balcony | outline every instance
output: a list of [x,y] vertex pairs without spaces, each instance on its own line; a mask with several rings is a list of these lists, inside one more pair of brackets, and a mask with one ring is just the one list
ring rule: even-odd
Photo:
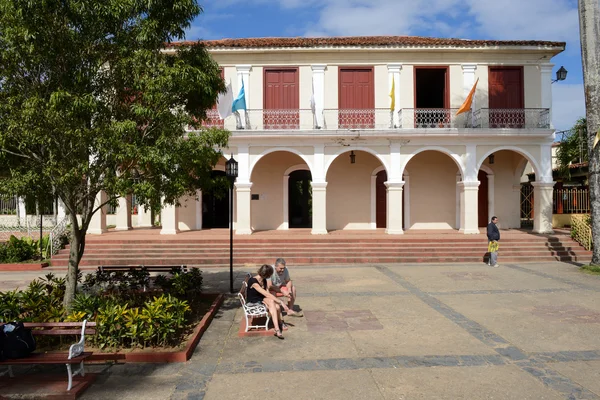
[[276,110],[250,109],[238,116],[233,116],[224,121],[219,118],[216,110],[207,110],[207,118],[202,125],[209,127],[223,127],[232,131],[314,131],[318,130],[322,132],[347,130],[384,131],[401,133],[407,130],[446,130],[450,129],[469,130],[517,129],[542,130],[550,129],[549,109],[480,109],[456,115],[457,109],[419,109],[405,108],[393,113],[387,108],[377,108],[373,109],[326,109],[319,113],[314,114],[311,109],[280,109]]
[[473,128],[480,129],[550,129],[550,116],[549,109],[492,109],[484,108],[473,111]]

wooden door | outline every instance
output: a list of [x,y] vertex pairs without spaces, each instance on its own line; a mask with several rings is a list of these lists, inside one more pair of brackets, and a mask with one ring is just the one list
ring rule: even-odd
[[387,180],[387,174],[385,170],[379,172],[376,177],[376,228],[387,228],[387,192],[385,184]]
[[524,106],[523,67],[501,67],[503,68],[490,67],[489,72],[489,106],[490,110],[489,121],[490,127],[495,128],[523,128],[525,123]]
[[339,116],[338,120],[339,128],[344,129],[369,129],[374,128],[375,117],[374,112],[374,85],[373,68],[340,68],[339,73]]
[[489,211],[488,206],[488,180],[487,173],[481,169],[478,174],[478,179],[480,183],[478,190],[478,227],[486,227],[488,222],[490,222],[488,219],[488,215]]
[[264,94],[263,119],[264,129],[299,129],[299,93],[298,72],[298,68],[286,68],[284,69],[265,69],[264,76]]

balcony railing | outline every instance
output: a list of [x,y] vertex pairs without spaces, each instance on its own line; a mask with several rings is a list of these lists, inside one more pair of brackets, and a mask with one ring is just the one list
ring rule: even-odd
[[230,130],[276,131],[301,130],[387,130],[398,131],[402,129],[499,129],[503,128],[518,129],[550,129],[549,109],[480,109],[455,115],[458,109],[422,108],[402,109],[393,113],[387,108],[376,108],[374,109],[326,109],[315,113],[310,109],[249,109],[229,118],[224,121],[220,119],[216,110],[207,110],[208,118],[203,122],[204,126],[223,127]]
[[417,128],[415,129],[424,128],[434,129],[447,128],[471,128],[471,112],[462,113],[457,116],[456,113],[459,109],[451,109],[431,108],[429,109],[421,108],[415,109],[404,109],[400,110],[400,127],[406,129]]
[[549,109],[543,108],[507,109],[494,109],[484,108],[474,111],[473,117],[473,128],[483,128],[500,129],[504,128],[513,129],[550,129],[550,116]]

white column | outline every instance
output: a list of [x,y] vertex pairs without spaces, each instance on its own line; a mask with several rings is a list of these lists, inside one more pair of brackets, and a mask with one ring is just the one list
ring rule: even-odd
[[202,191],[197,189],[196,193],[197,199],[195,203],[196,207],[195,211],[196,213],[196,222],[195,229],[197,230],[201,230],[203,221],[202,220],[203,213],[202,212],[203,208],[202,197]]
[[315,112],[316,122],[317,128],[322,128],[324,125],[323,115],[324,105],[325,85],[324,78],[324,73],[327,66],[326,64],[311,64],[312,74],[312,84],[314,93],[315,107]]
[[325,182],[325,172],[324,149],[324,144],[314,144],[314,150],[313,169],[311,172],[312,181],[317,182]]
[[403,187],[405,182],[401,181],[392,182],[388,180],[385,184],[387,188],[386,193],[386,213],[387,217],[386,226],[386,234],[403,234],[402,223],[402,213]]
[[478,223],[478,191],[479,181],[470,181],[464,182],[465,181],[457,183],[460,189],[460,211],[461,217],[460,232],[466,234],[479,234]]
[[[163,204],[161,211],[161,222],[162,228],[160,232],[161,235],[171,235],[179,233],[179,229],[178,225],[179,221],[178,215],[179,213],[179,209],[176,205]],[[164,198],[163,201],[164,204]]]
[[63,202],[59,197],[57,200],[57,220],[56,222],[58,223],[64,219],[65,217],[66,219],[66,208]]
[[147,228],[153,226],[153,222],[151,218],[151,210],[140,204],[138,206],[138,227],[143,227]]
[[[251,70],[252,65],[236,65],[237,74],[238,80],[238,85],[237,90],[234,94],[234,99],[236,98],[242,86],[242,82],[243,82],[245,93],[245,98],[247,110],[251,108],[249,102],[250,97],[249,74]],[[244,110],[239,110],[240,118],[240,123],[239,128],[244,128],[242,129],[250,128],[247,124],[248,119]]]
[[466,99],[474,84],[476,80],[475,77],[475,72],[477,68],[477,64],[462,64],[463,78],[463,92]]
[[238,163],[238,176],[236,181],[242,183],[250,183],[250,173],[249,150],[249,146],[245,145],[238,145],[236,159]]
[[390,152],[390,171],[386,171],[388,175],[388,181],[397,182],[402,181],[401,170],[400,172],[401,164],[401,144],[396,142],[391,142],[389,150]]
[[[540,171],[535,171],[536,173],[536,181],[543,182],[553,182],[552,169],[552,144],[545,144],[540,146],[540,150],[541,156],[539,166],[540,164]],[[537,178],[538,173],[541,178]]]
[[[107,206],[105,204],[102,208],[95,212],[92,217],[89,226],[87,233],[90,234],[102,234],[107,232],[107,228],[106,217]],[[106,202],[108,198],[104,191],[100,191],[97,195],[95,200],[94,207],[95,208],[102,204]]]
[[467,144],[465,153],[464,158],[465,169],[464,174],[463,181],[478,181],[478,174],[479,170],[477,165],[476,152],[476,145],[472,144]]
[[236,217],[235,231],[236,235],[247,235],[252,234],[251,217],[251,190],[252,182],[245,183],[241,182],[235,182],[235,197]]
[[26,218],[27,220],[26,211],[25,198],[23,197],[18,197],[17,211],[19,220],[21,225],[26,225]]
[[116,225],[115,230],[119,231],[128,230],[132,229],[131,212],[132,195],[127,195],[127,196],[118,198],[118,206],[116,212]]
[[[393,115],[391,127],[400,127],[399,115],[398,112],[400,109],[400,72],[402,68],[402,64],[396,63],[392,64],[388,64],[388,95],[391,91],[393,81],[394,83],[394,89],[395,107],[393,111]],[[388,104],[392,105],[391,104],[391,96]]]
[[326,192],[327,182],[319,182],[311,181],[312,191],[312,234],[327,234],[326,207]]
[[549,63],[545,63],[540,65],[541,77],[541,107],[549,109],[549,116],[550,128],[554,128],[552,121],[552,86],[551,88],[552,80],[552,72],[554,64]]
[[554,182],[539,182],[532,182],[534,189],[534,225],[533,230],[537,233],[553,233],[552,224],[553,200],[553,194]]

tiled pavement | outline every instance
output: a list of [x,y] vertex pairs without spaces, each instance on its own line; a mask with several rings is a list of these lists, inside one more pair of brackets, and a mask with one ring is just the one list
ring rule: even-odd
[[[291,326],[283,342],[273,337],[237,337],[241,316],[237,298],[228,298],[203,338],[192,359],[186,364],[92,366],[100,374],[98,380],[83,394],[82,399],[252,399],[268,397],[306,399],[600,399],[600,277],[582,274],[572,264],[555,263],[551,264],[508,264],[496,269],[480,265],[368,265],[336,267],[290,266],[290,271],[299,288],[300,303],[306,318],[287,318]],[[228,271],[208,270],[204,272],[207,290],[228,290]],[[12,285],[4,272],[0,291]],[[237,287],[246,271],[239,269],[236,273]],[[22,274],[13,281],[31,279]]]

